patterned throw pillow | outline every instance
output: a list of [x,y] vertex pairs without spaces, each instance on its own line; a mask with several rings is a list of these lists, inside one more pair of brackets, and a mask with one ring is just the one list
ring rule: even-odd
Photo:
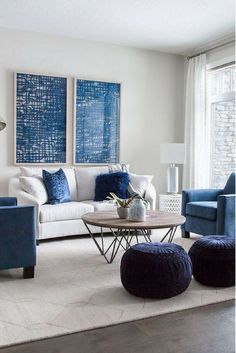
[[110,192],[111,192],[115,193],[118,197],[123,199],[128,198],[128,188],[130,180],[129,175],[128,173],[120,172],[115,172],[113,173],[101,174],[96,177],[95,193],[95,197],[94,201],[101,201],[105,200],[107,196],[110,196]]
[[51,204],[57,204],[61,203],[70,202],[71,200],[70,192],[66,176],[63,170],[59,169],[56,173],[51,173],[47,172],[49,171],[43,170],[43,178],[48,195],[48,203]]

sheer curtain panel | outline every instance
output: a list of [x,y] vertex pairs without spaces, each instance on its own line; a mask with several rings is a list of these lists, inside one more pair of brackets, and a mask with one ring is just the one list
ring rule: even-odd
[[210,121],[207,107],[206,66],[206,55],[203,54],[190,59],[189,58],[188,65],[186,83],[185,121],[185,133],[186,155],[186,162],[184,166],[183,177],[183,188],[207,188],[210,184]]

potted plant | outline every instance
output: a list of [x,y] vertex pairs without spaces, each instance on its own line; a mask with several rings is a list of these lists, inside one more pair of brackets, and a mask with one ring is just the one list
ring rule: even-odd
[[110,194],[111,196],[106,197],[111,200],[114,200],[117,206],[117,212],[119,217],[123,219],[127,219],[129,216],[129,208],[130,204],[133,200],[136,197],[134,196],[129,197],[131,198],[124,199],[120,198],[115,194],[111,192]]

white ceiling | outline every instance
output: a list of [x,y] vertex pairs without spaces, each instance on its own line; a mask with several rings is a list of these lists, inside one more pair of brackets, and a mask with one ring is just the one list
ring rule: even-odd
[[197,47],[234,33],[234,0],[0,0],[0,27],[38,32],[83,39],[150,49],[180,54],[191,52]]

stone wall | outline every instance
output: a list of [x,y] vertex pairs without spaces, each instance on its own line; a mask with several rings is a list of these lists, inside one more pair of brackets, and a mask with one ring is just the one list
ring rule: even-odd
[[213,131],[212,152],[212,186],[215,188],[222,188],[224,185],[230,173],[235,170],[235,163],[236,161],[235,154],[235,102],[234,100],[231,101],[219,102],[212,104],[212,127]]

